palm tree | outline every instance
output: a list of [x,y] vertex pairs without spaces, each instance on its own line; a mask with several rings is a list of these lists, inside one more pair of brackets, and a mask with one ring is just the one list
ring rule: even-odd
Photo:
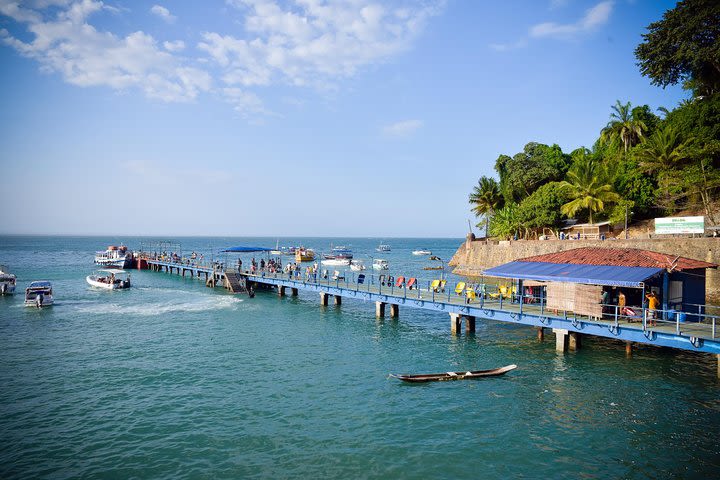
[[503,204],[503,198],[500,192],[499,183],[493,178],[484,176],[479,179],[478,183],[469,196],[469,203],[473,205],[472,210],[478,217],[484,216],[485,220],[485,232],[486,238],[489,234],[489,220],[495,213],[498,209],[502,208]]
[[567,177],[569,181],[562,181],[561,185],[572,200],[561,207],[561,213],[569,217],[573,216],[581,209],[589,209],[589,223],[593,224],[593,212],[599,212],[604,211],[605,203],[620,201],[620,196],[614,192],[612,186],[604,182],[604,176],[598,163],[593,159],[582,155],[568,172]]
[[681,164],[681,162],[689,157],[689,145],[695,140],[691,137],[683,140],[682,136],[678,130],[671,125],[667,125],[662,128],[657,130],[650,136],[637,153],[637,157],[640,161],[640,166],[644,171],[649,173],[666,172]]
[[607,141],[607,140],[614,141],[620,140],[624,146],[624,152],[627,153],[628,148],[638,144],[647,128],[644,122],[633,117],[630,101],[623,105],[618,99],[615,105],[612,106],[613,112],[607,125],[601,132],[601,139]]

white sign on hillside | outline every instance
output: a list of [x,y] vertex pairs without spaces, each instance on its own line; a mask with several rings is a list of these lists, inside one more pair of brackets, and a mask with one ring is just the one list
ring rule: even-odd
[[690,217],[675,217],[655,218],[655,234],[685,234],[704,233],[704,216],[694,216]]

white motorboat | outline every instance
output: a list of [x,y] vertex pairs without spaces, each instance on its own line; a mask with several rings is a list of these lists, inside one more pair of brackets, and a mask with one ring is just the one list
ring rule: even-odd
[[3,265],[0,265],[0,295],[5,295],[14,294],[16,287],[16,276],[10,273],[7,267]]
[[352,250],[344,246],[337,246],[331,249],[331,253],[322,255],[325,260],[332,260],[337,259],[348,260],[348,265],[350,260],[353,258]]
[[381,243],[376,249],[376,251],[381,252],[386,252],[391,251],[391,247],[389,245]]
[[[130,288],[131,284],[130,279],[130,275],[121,270],[112,269],[103,271],[104,275],[96,274],[87,276],[86,280],[91,286],[108,290],[125,289]],[[115,275],[121,275],[125,273],[125,279]]]
[[389,263],[387,260],[383,259],[374,259],[373,262],[372,268],[375,270],[388,270],[389,268]]
[[366,269],[366,268],[363,261],[361,260],[352,260],[350,263],[350,267],[352,271],[362,271]]
[[96,252],[95,257],[95,264],[108,268],[112,268],[112,267],[121,269],[124,268],[129,267],[133,256],[127,252],[127,247],[121,245],[119,246],[109,246],[105,252]]
[[430,250],[426,249],[417,249],[412,252],[412,254],[417,256],[424,255],[431,255],[432,253]]
[[322,264],[328,266],[346,266],[350,265],[351,260],[347,258],[333,258],[331,259],[325,259],[321,261]]
[[53,297],[52,284],[48,281],[34,281],[26,288],[25,299],[25,306],[31,306],[39,308],[53,305]]

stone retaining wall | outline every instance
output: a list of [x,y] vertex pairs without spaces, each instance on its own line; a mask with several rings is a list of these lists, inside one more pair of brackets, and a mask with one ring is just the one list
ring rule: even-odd
[[[480,276],[485,269],[523,258],[588,246],[610,248],[635,248],[664,253],[673,256],[680,256],[720,264],[720,238],[698,238],[638,239],[599,241],[595,240],[501,241],[500,242],[469,239],[459,247],[449,263],[454,269],[455,274],[467,276]],[[720,269],[708,269],[706,280],[706,298],[713,303],[720,303]]]

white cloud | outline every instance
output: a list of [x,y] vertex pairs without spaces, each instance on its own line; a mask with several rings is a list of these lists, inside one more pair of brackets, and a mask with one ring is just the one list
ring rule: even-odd
[[[80,86],[107,86],[117,90],[137,88],[144,92],[146,96],[168,102],[193,100],[200,92],[210,90],[211,78],[207,72],[187,65],[167,51],[161,50],[153,37],[141,31],[134,32],[124,37],[119,37],[110,32],[97,30],[88,23],[88,17],[104,8],[101,1],[83,0],[69,5],[57,12],[54,18],[45,21],[41,11],[21,12],[12,17],[19,22],[27,24],[28,33],[34,36],[31,41],[25,42],[13,36],[4,29],[0,34],[0,41],[16,49],[20,54],[38,61],[43,71],[60,73],[68,83]],[[179,47],[178,43],[168,43],[172,47]],[[5,7],[9,2],[0,0]]]
[[[607,0],[599,3],[587,11],[583,17],[576,22],[568,24],[560,24],[552,22],[541,23],[533,26],[529,29],[528,36],[512,43],[493,43],[488,46],[497,52],[503,52],[528,46],[528,38],[538,38],[549,37],[562,38],[566,39],[571,38],[577,35],[591,31],[605,24],[609,19],[614,6],[614,0]],[[565,3],[561,0],[552,2],[552,8],[561,6]]]
[[438,13],[443,2],[416,8],[403,7],[403,3],[376,4],[363,0],[328,1],[318,0],[295,0],[282,5],[271,0],[232,0],[231,4],[245,12],[244,24],[248,37],[242,38],[211,32],[205,33],[199,48],[207,52],[217,65],[224,69],[223,81],[227,84],[245,87],[278,83],[326,88],[342,78],[353,76],[362,68],[385,60],[408,49],[412,41],[420,32],[428,18]]
[[566,37],[592,30],[606,23],[611,15],[614,4],[614,0],[608,0],[597,4],[586,12],[585,16],[575,23],[567,24],[559,24],[552,22],[541,23],[532,27],[529,33],[531,37],[546,37],[550,36],[559,37]]
[[164,48],[170,52],[176,52],[181,51],[185,49],[185,44],[182,40],[178,40],[176,41],[167,41],[163,42],[163,44]]
[[158,5],[153,5],[150,10],[150,12],[159,17],[165,21],[169,23],[173,23],[177,17],[173,16],[168,9],[162,6]]
[[387,136],[399,138],[408,137],[423,126],[423,121],[416,119],[412,119],[394,123],[383,127],[383,133]]

